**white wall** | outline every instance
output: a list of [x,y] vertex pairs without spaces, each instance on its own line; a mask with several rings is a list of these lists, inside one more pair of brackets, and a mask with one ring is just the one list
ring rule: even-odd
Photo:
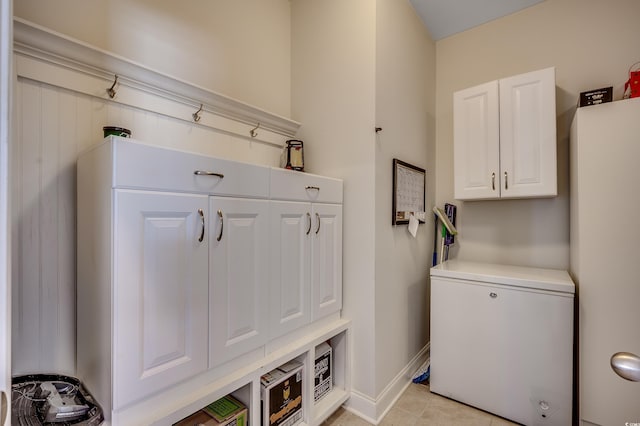
[[20,0],[13,5],[15,15],[134,61],[153,69],[286,117],[290,116],[290,6],[288,0],[207,0],[185,1],[161,0],[62,0],[53,1]]
[[410,236],[406,226],[391,226],[392,184],[392,159],[396,158],[427,170],[427,195],[425,209],[430,212],[434,201],[435,181],[435,45],[418,16],[408,1],[378,0],[376,18],[377,31],[376,48],[376,125],[382,128],[375,140],[376,161],[375,284],[375,315],[376,395],[380,395],[384,389],[424,346],[429,340],[429,294],[428,279],[433,238],[433,221],[430,213],[425,224],[419,226],[417,238]]
[[[405,371],[412,360],[428,342],[428,291],[427,282],[433,223],[420,226],[417,240],[410,237],[405,226],[395,228],[391,225],[392,159],[398,158],[429,170],[427,206],[432,206],[434,197],[435,73],[435,47],[408,1],[382,0],[375,2],[364,0],[346,2],[341,0],[321,1],[295,0],[292,4],[292,118],[303,123],[298,135],[305,141],[305,161],[310,172],[318,171],[343,178],[345,183],[343,279],[344,303],[343,315],[353,320],[353,352],[352,395],[349,406],[375,422],[408,379]],[[375,126],[381,126],[384,130],[376,135]]]
[[[375,404],[379,395],[428,341],[427,279],[432,226],[422,224],[418,240],[408,238],[406,229],[390,226],[391,158],[399,157],[429,170],[427,206],[433,203],[434,69],[434,47],[407,1],[294,1],[288,1],[191,2],[177,6],[175,2],[95,1],[91,10],[81,1],[62,0],[55,5],[26,0],[15,10],[17,15],[177,77],[286,116],[304,123],[298,136],[305,141],[306,171],[344,178],[344,315],[354,319],[353,389]],[[36,315],[37,323],[16,320],[16,327],[25,332],[13,348],[23,361],[17,364],[17,372],[52,370],[73,372],[73,348],[72,315],[74,239],[66,230],[73,221],[73,180],[69,166],[82,146],[101,125],[114,123],[134,127],[136,136],[146,140],[160,132],[186,139],[210,153],[225,152],[229,143],[222,134],[207,134],[185,123],[72,94],[63,90],[21,81],[21,103],[28,106],[19,122],[22,133],[18,164],[22,165],[15,192],[20,194],[16,232],[23,255],[16,269],[17,303],[23,316]],[[250,144],[232,152],[235,159],[242,152],[254,162],[272,163],[271,153],[255,159],[257,147]],[[74,138],[64,140],[61,130],[80,127]],[[47,358],[39,355],[47,345],[53,345],[54,356]],[[52,215],[41,215],[34,206],[48,205]],[[378,124],[386,129],[378,136],[373,130]],[[53,247],[61,247],[62,256],[55,257]],[[58,303],[45,302],[45,295],[51,295]],[[212,144],[207,147],[201,137],[211,137]],[[59,224],[53,229],[46,225],[52,220]],[[27,172],[33,166],[38,172],[32,176]],[[30,223],[37,232],[30,235]]]
[[298,135],[305,143],[305,169],[312,173],[322,170],[326,175],[344,178],[343,236],[343,315],[353,320],[353,364],[352,384],[354,389],[367,395],[375,395],[375,355],[374,350],[375,328],[374,299],[375,295],[374,256],[375,232],[375,154],[374,150],[375,104],[375,3],[368,0],[327,0],[319,1],[297,0],[292,2],[292,119],[303,123]]
[[558,197],[549,199],[496,201],[458,202],[458,244],[454,245],[453,255],[459,258],[543,267],[567,269],[569,264],[568,144],[569,128],[580,92],[614,85],[614,96],[619,98],[631,64],[640,60],[640,29],[637,19],[640,14],[640,2],[633,0],[616,0],[605,2],[594,0],[547,0],[520,12],[436,42],[437,141],[436,145],[437,179],[436,201],[438,205],[453,200],[453,133],[452,96],[455,91],[495,79],[551,66],[556,66],[556,104],[558,147]]

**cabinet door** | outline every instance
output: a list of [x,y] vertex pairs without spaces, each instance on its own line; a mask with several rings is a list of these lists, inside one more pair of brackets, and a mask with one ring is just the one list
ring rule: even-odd
[[556,127],[555,102],[555,71],[553,67],[500,80],[500,136],[501,198],[515,198],[557,195]]
[[208,274],[208,242],[203,227],[208,213],[207,196],[168,193],[115,190],[113,311],[114,329],[113,342],[114,410],[120,407],[205,370],[207,366]]
[[210,197],[211,224],[209,233],[210,243],[210,291],[209,295],[210,317],[210,367],[215,366],[261,346],[265,343],[267,338],[268,286],[268,226],[269,202],[265,200],[257,200],[217,197]]
[[271,338],[277,337],[309,322],[311,317],[310,305],[311,299],[311,233],[312,227],[311,204],[300,202],[279,202],[271,201],[270,206],[270,298],[270,333]]
[[571,425],[573,361],[573,298],[527,289],[515,290],[502,286],[474,282],[431,278],[431,391],[524,424]]
[[484,199],[499,198],[500,194],[499,175],[499,121],[498,82],[494,81],[454,93],[453,101],[454,105],[454,190],[456,199]]
[[312,231],[312,298],[313,320],[314,320],[340,310],[342,306],[342,205],[313,204],[312,214],[314,225]]

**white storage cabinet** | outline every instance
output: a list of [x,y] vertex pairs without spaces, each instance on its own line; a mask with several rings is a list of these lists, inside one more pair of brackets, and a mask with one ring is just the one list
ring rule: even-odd
[[152,393],[159,387],[168,386],[206,369],[208,306],[208,241],[204,236],[204,218],[208,213],[208,196],[185,192],[185,181],[179,178],[172,182],[162,165],[168,158],[158,157],[158,168],[150,167],[144,146],[136,144],[122,144],[109,141],[84,154],[78,163],[78,277],[77,300],[78,372],[104,408],[120,407]]
[[[149,146],[126,139],[111,138],[82,156],[78,166],[78,371],[102,404],[118,409],[203,371],[244,351],[260,347],[266,340],[266,310],[263,302],[267,290],[258,278],[266,273],[267,205],[269,168],[226,161]],[[244,254],[242,268],[219,268],[227,259],[223,254],[210,265],[210,235],[215,224],[209,213],[219,208],[217,200],[207,193],[230,194],[249,197],[264,197],[260,230],[251,222],[253,234],[249,237],[228,232],[225,244]],[[227,277],[224,271],[246,271],[235,283],[235,293],[229,294]],[[209,350],[209,342],[220,343],[215,352]],[[246,215],[248,223],[256,217],[253,210]],[[251,255],[252,249],[243,245],[255,244],[256,257]],[[229,235],[238,236],[237,245],[229,241]],[[245,201],[232,201],[224,206],[235,206]],[[216,239],[212,252],[219,253]]]
[[334,179],[273,168],[271,172],[271,262],[270,337],[277,337],[311,321],[317,320],[334,312],[339,312],[342,306],[342,181]]
[[454,131],[454,191],[456,199],[465,200],[512,198],[547,197],[557,195],[556,125],[555,102],[555,68],[548,68],[490,82],[453,93]]
[[[318,424],[348,398],[348,321],[341,320],[341,224],[342,181],[226,160],[144,144],[130,139],[111,137],[81,155],[78,162],[78,329],[77,373],[103,407],[107,420],[117,424],[166,424],[180,419],[228,393],[236,394],[249,406],[250,418],[259,412],[259,378],[267,369],[298,357],[307,364],[310,379],[314,347],[328,339],[336,344],[334,350],[341,366],[334,393],[323,403],[308,405],[305,424]],[[275,233],[275,224],[284,216],[272,214],[284,205],[288,218],[299,206],[304,207],[304,243],[291,247],[290,228]],[[268,314],[288,312],[281,307],[304,312],[305,320],[272,333]],[[279,201],[273,196],[289,199],[289,191],[300,200],[299,183],[304,183],[302,193],[316,194],[304,202]],[[299,266],[288,261],[306,257],[305,276],[290,274]],[[282,256],[279,269],[269,265],[276,253]],[[272,271],[281,271],[282,282],[269,279]],[[283,337],[270,345],[270,334]],[[295,335],[281,335],[298,327]],[[281,189],[270,195],[270,185]],[[311,383],[305,395],[312,395]]]
[[572,417],[573,337],[573,320],[574,286],[566,271],[485,264],[452,260],[443,263],[431,269],[431,341],[430,350],[431,366],[430,387],[431,391],[526,425],[570,425]]

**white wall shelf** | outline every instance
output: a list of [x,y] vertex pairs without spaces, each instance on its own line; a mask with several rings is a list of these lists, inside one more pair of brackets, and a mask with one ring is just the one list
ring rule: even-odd
[[[17,75],[89,95],[178,118],[195,124],[192,115],[203,104],[203,110],[198,125],[218,128],[251,139],[250,130],[260,123],[257,139],[267,143],[284,144],[277,136],[293,137],[300,126],[298,122],[269,112],[229,97],[161,73],[109,52],[19,18],[14,18],[14,51],[17,55]],[[109,98],[107,90],[113,83],[117,74],[116,97]],[[68,73],[73,73],[75,78],[69,79]]]
[[[192,402],[174,410],[164,410],[162,418],[157,416],[152,425],[165,425],[177,422],[227,394],[231,394],[245,404],[248,408],[250,425],[260,418],[260,376],[293,359],[303,362],[305,371],[305,382],[303,390],[304,425],[319,426],[324,421],[349,398],[350,380],[348,373],[351,340],[350,333],[350,321],[340,319],[329,325],[316,330],[309,339],[302,339],[284,348],[280,352],[271,354],[248,366],[242,371],[235,372],[187,396]],[[316,403],[312,403],[313,397],[313,362],[316,346],[328,340],[332,346],[334,363],[334,383],[332,391]],[[121,417],[131,416],[142,420],[144,411],[157,401],[157,397],[152,401],[148,401],[142,406],[123,412]],[[243,375],[239,379],[236,375]]]

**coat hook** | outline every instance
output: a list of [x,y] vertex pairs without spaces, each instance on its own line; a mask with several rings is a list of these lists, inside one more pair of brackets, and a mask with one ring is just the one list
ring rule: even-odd
[[375,127],[375,132],[377,133],[383,130],[382,129],[381,127],[380,127]]
[[201,118],[200,113],[203,109],[203,104],[200,104],[200,106],[198,110],[194,113],[192,115],[194,122],[199,122],[200,118]]
[[257,123],[257,126],[251,130],[250,129],[250,134],[252,138],[256,137],[258,134],[256,130],[260,127],[260,123]]
[[116,94],[115,87],[117,83],[118,79],[118,76],[116,75],[113,83],[111,87],[107,89],[107,92],[110,98],[114,98]]

